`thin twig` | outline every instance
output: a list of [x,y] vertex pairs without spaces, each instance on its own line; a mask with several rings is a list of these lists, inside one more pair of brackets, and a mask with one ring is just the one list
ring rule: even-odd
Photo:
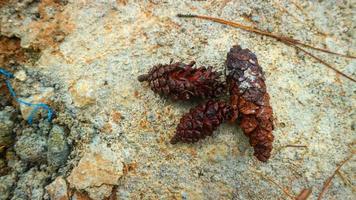
[[343,57],[354,59],[356,59],[356,56],[342,54],[335,52],[333,52],[329,50],[321,48],[316,47],[300,42],[301,41],[296,41],[297,44],[308,48],[316,50],[327,53],[337,55]]
[[350,156],[339,164],[339,165],[331,176],[326,180],[320,193],[319,192],[318,200],[321,200],[323,195],[327,190],[330,187],[332,179],[333,179],[336,174],[344,164],[352,158],[352,155]]
[[311,46],[312,45],[305,44],[293,38],[282,36],[276,35],[259,29],[244,25],[234,22],[219,18],[201,15],[185,14],[178,14],[177,17],[192,18],[196,18],[203,19],[215,22],[222,24],[227,25],[247,31],[273,38],[287,45],[292,46],[302,51],[313,58],[320,62],[322,64],[333,70],[337,73],[354,82],[356,82],[356,80],[345,74],[319,58],[311,53],[305,50],[298,46],[296,45],[300,45],[309,48],[327,53],[345,57],[348,58],[356,59],[356,56],[353,56],[341,54],[324,49],[319,48]]
[[289,147],[296,148],[307,148],[309,147],[305,145],[291,144],[287,144],[289,145],[282,146],[278,148],[277,147],[277,151],[281,151],[281,150]]
[[254,171],[253,172],[257,174],[264,179],[274,184],[275,185],[285,193],[290,199],[294,200],[295,198],[294,196],[290,194],[288,190],[284,188],[279,184],[271,178],[257,171],[252,170]]
[[307,145],[296,145],[291,144],[284,146],[286,147],[290,147],[303,148],[307,148]]
[[306,44],[296,39],[289,37],[278,35],[273,34],[259,29],[244,25],[234,22],[219,18],[201,15],[187,14],[177,14],[177,17],[186,18],[196,18],[203,19],[220,23],[222,24],[231,26],[243,29],[244,30],[256,33],[270,37],[274,38],[278,40],[287,41],[309,48],[327,53],[353,59],[356,59],[356,56],[342,54],[335,52],[333,52],[329,50],[316,47]]
[[339,74],[350,80],[354,82],[356,82],[356,79],[353,78],[345,74],[339,70],[335,68],[328,63],[324,61],[318,57],[307,51],[302,48],[301,48],[297,46],[293,46],[297,49],[301,51],[318,61],[327,67],[333,70]]
[[356,187],[352,185],[351,181],[346,177],[345,176],[340,169],[336,174],[339,175],[342,180],[343,180],[344,184],[345,184],[351,188],[352,188],[352,189],[355,193],[356,189]]
[[284,7],[278,3],[273,2],[273,4],[274,6],[279,8],[282,12],[286,13],[291,16],[295,19],[300,23],[303,23],[303,21],[296,16],[290,12],[289,12],[287,8]]
[[[310,16],[298,3],[293,0],[292,3],[293,4],[295,5],[297,9],[301,11],[307,18],[310,18]],[[316,26],[315,28],[315,22],[311,20],[312,25],[316,32],[321,35],[325,37],[326,36],[328,36],[328,34],[320,31]]]
[[312,191],[312,188],[307,188],[305,189],[304,189],[300,192],[298,196],[296,196],[295,200],[307,200],[307,198],[311,195]]

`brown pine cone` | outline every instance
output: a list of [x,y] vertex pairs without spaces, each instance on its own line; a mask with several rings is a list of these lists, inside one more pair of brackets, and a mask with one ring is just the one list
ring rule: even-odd
[[152,68],[147,74],[141,75],[138,78],[139,82],[148,81],[150,86],[153,91],[161,95],[168,96],[175,100],[188,100],[195,97],[202,98],[212,98],[216,97],[225,91],[226,87],[224,83],[219,80],[220,76],[220,73],[212,71],[212,67],[204,68],[206,67],[192,68],[195,63],[193,60],[190,64],[186,64],[178,62],[176,63],[165,65],[157,65]]
[[273,127],[273,112],[269,102],[269,96],[266,90],[265,80],[263,71],[258,62],[256,55],[252,53],[249,49],[243,49],[237,45],[232,47],[227,55],[226,68],[227,81],[229,86],[231,104],[234,109],[238,109],[241,119],[240,125],[245,135],[249,137],[251,146],[253,146],[255,151],[254,155],[261,161],[267,161],[271,155],[272,148],[272,144],[274,137],[272,133]]
[[209,101],[198,106],[194,108],[190,109],[189,113],[186,113],[180,120],[180,122],[177,127],[175,136],[170,140],[171,144],[176,144],[177,142],[192,143],[196,142],[201,139],[203,139],[207,136],[211,136],[214,130],[216,130],[219,125],[225,121],[230,119],[233,114],[233,110],[229,104],[222,101],[215,101],[209,100]]

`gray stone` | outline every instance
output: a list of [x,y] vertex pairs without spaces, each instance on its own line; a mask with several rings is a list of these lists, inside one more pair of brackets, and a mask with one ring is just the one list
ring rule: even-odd
[[47,186],[46,185],[46,189],[51,199],[56,200],[69,200],[69,195],[67,187],[67,184],[65,180],[62,176],[58,176],[53,182]]
[[251,21],[258,22],[260,21],[260,17],[256,15],[254,15],[254,17],[253,15],[251,19],[253,20]]
[[0,158],[0,170],[5,167],[6,167],[6,163],[5,160]]
[[14,123],[12,120],[12,119],[14,115],[13,108],[11,107],[7,107],[2,111],[0,111],[0,151],[1,153],[4,149],[12,144],[14,140],[12,133],[14,127]]
[[45,193],[45,191],[44,187],[48,182],[48,180],[50,176],[49,174],[43,171],[38,170],[34,167],[27,172],[19,176],[19,181],[18,179],[17,184],[13,195],[12,200],[19,199],[21,199],[42,200]]
[[23,173],[28,170],[26,161],[21,160],[16,154],[14,150],[15,149],[9,149],[8,151],[7,149],[5,156],[7,163],[7,167],[12,168],[10,169],[14,172],[20,173]]
[[50,165],[57,166],[57,167],[63,165],[66,161],[69,154],[69,148],[68,144],[66,140],[64,128],[59,126],[55,125],[50,132],[48,140],[48,149],[47,160]]
[[16,176],[13,174],[8,174],[10,175],[2,176],[0,178],[0,200],[5,200],[9,199],[9,196],[11,192],[13,186],[14,186],[16,179],[15,180]]
[[32,135],[27,135],[21,136],[18,140],[15,145],[15,150],[17,155],[23,160],[29,162],[41,162],[45,159],[46,155],[47,146],[47,142],[45,137],[37,135],[38,134],[30,134]]
[[49,132],[51,129],[51,125],[50,121],[49,123],[47,119],[43,119],[39,122],[38,126],[40,130],[38,132],[41,134],[39,135],[46,136],[47,136]]

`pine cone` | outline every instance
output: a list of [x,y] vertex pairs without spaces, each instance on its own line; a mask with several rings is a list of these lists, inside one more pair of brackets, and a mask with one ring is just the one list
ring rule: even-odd
[[269,96],[266,89],[264,74],[261,67],[259,66],[257,58],[249,49],[243,49],[237,45],[232,47],[227,55],[226,68],[227,81],[229,86],[231,104],[233,109],[238,109],[241,119],[240,125],[245,135],[249,137],[251,146],[253,146],[255,151],[254,155],[261,161],[267,161],[271,154],[274,137],[272,133],[273,127],[273,112],[269,102]]
[[153,91],[161,95],[168,96],[175,100],[188,100],[195,97],[204,98],[212,98],[216,97],[225,91],[225,84],[219,80],[220,73],[212,71],[212,67],[204,68],[206,67],[192,68],[195,63],[194,61],[189,64],[179,63],[181,62],[165,65],[156,65],[150,70],[148,74],[140,75],[138,78],[139,82],[148,81],[150,86]]
[[186,113],[180,120],[180,122],[177,127],[175,136],[171,140],[171,144],[175,144],[180,141],[186,143],[192,143],[196,142],[201,139],[203,139],[207,136],[211,136],[220,124],[229,119],[230,119],[233,114],[233,110],[229,104],[222,101],[215,101],[209,100],[209,101],[194,108],[190,109],[189,113]]

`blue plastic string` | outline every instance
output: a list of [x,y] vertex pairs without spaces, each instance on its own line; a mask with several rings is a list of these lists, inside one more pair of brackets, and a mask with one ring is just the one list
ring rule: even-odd
[[0,74],[2,74],[7,78],[14,78],[14,75],[11,73],[5,70],[0,68]]
[[34,115],[36,114],[39,108],[43,108],[43,109],[47,110],[47,120],[50,122],[52,120],[54,112],[53,109],[46,104],[42,103],[35,104],[24,101],[18,98],[9,80],[8,79],[13,78],[14,78],[14,75],[12,73],[0,68],[0,74],[4,75],[7,79],[5,80],[5,82],[9,91],[11,95],[18,103],[23,104],[27,106],[34,107],[30,114],[30,115],[28,118],[28,123],[31,124],[32,124]]

